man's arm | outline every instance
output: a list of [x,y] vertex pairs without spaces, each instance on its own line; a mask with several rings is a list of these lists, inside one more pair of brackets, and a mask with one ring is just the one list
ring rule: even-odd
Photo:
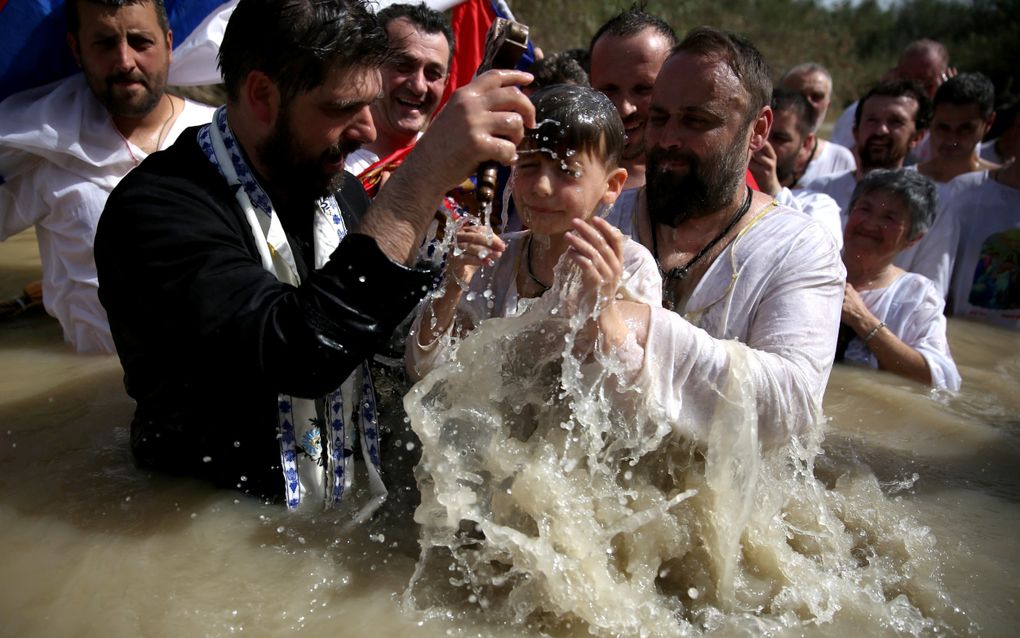
[[423,237],[444,194],[474,172],[480,162],[488,160],[509,164],[516,155],[517,145],[523,137],[525,129],[535,127],[534,110],[530,100],[515,86],[530,83],[532,76],[525,72],[500,70],[485,73],[457,91],[436,118],[403,163],[393,174],[379,193],[357,232],[374,237],[383,253],[395,262],[410,265],[415,261]]
[[[749,311],[745,341],[721,338],[709,332],[720,330],[720,326],[708,326],[709,331],[698,328],[676,314],[661,308],[652,308],[646,356],[645,383],[650,383],[655,397],[664,406],[676,432],[705,443],[721,402],[739,400],[757,408],[759,440],[767,445],[781,443],[817,422],[820,415],[821,401],[832,364],[838,330],[845,274],[835,249],[817,225],[811,233],[803,234],[784,254],[775,254],[767,273],[754,273],[761,264],[745,264],[739,277],[753,277],[760,298]],[[738,323],[745,319],[728,313],[725,322]],[[740,300],[721,301],[742,308]]]
[[9,149],[0,148],[0,242],[27,229],[41,221],[49,212],[43,203],[42,191],[36,184],[34,179],[38,166],[42,163],[41,159]]
[[260,264],[252,235],[230,192],[210,165],[189,170],[172,168],[183,161],[200,162],[205,158],[172,154],[151,157],[138,172],[128,176],[111,196],[98,229],[95,252],[100,282],[100,293],[128,379],[143,384],[145,375],[171,383],[181,368],[194,378],[228,375],[298,396],[315,397],[337,386],[361,360],[368,356],[427,292],[435,273],[409,269],[386,258],[371,237],[351,233],[323,268],[308,275],[299,288],[280,282]]

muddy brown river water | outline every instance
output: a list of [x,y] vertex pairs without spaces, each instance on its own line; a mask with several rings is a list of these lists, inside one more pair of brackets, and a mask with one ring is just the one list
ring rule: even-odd
[[[475,606],[405,604],[405,592],[418,560],[417,531],[409,512],[394,507],[371,524],[341,536],[335,516],[295,517],[281,508],[197,482],[150,474],[132,465],[127,429],[134,406],[122,389],[120,364],[113,356],[76,356],[63,344],[56,320],[35,314],[0,325],[0,636],[158,637],[203,636],[462,636],[587,635],[580,623],[516,624],[496,621]],[[874,568],[902,574],[902,589],[885,589],[884,599],[842,604],[825,623],[777,621],[754,628],[746,620],[709,624],[709,635],[896,636],[914,634],[1016,636],[1020,612],[1020,334],[951,319],[950,341],[963,378],[963,391],[950,399],[932,398],[921,388],[883,373],[837,366],[824,399],[830,422],[815,469],[845,525],[872,535]],[[29,231],[0,245],[0,297],[11,297],[40,272],[33,234]],[[834,588],[833,582],[802,583],[804,590]],[[406,446],[393,441],[383,452],[398,455]]]

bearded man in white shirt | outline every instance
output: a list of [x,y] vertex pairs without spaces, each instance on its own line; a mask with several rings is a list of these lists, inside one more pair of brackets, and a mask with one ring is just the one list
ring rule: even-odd
[[120,179],[152,152],[170,145],[185,128],[209,121],[213,110],[165,92],[173,40],[163,0],[72,0],[67,3],[67,42],[83,73],[10,96],[0,104],[0,241],[35,225],[43,269],[42,296],[46,310],[60,321],[66,341],[79,352],[114,352],[106,314],[97,297],[98,284],[92,249],[96,226],[108,196]]

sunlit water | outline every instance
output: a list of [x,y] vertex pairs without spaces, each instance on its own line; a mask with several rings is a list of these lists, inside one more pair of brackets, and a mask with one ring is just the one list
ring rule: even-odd
[[[551,362],[529,378],[525,392],[494,388],[482,365],[429,377],[419,392],[444,384],[446,401],[428,403],[414,421],[425,437],[424,508],[426,556],[417,572],[420,534],[406,490],[397,490],[383,517],[344,535],[345,511],[313,519],[289,515],[281,508],[197,482],[150,474],[134,467],[127,444],[132,403],[124,394],[116,357],[78,357],[63,346],[56,321],[34,315],[0,325],[0,636],[208,636],[245,635],[376,636],[661,635],[952,635],[1013,636],[1020,617],[1015,570],[1020,561],[1020,335],[951,319],[950,339],[965,385],[958,398],[935,401],[916,385],[873,371],[836,367],[824,404],[831,420],[816,458],[806,449],[766,455],[752,473],[745,438],[724,436],[707,455],[664,440],[653,424],[609,414],[562,408],[567,400],[584,405],[583,393],[552,399],[559,366]],[[11,297],[40,271],[30,232],[0,245],[0,294]],[[458,429],[457,437],[475,437],[462,447],[442,413],[478,405],[480,415],[516,414],[508,400],[516,401],[523,417],[506,419],[493,434],[476,425]],[[399,432],[385,446],[392,486],[410,474],[419,447]],[[448,458],[457,468],[486,468],[477,483],[437,471],[436,461],[457,448],[466,453]],[[496,354],[507,339],[494,332],[474,346]],[[549,323],[535,328],[561,343],[567,328]],[[468,485],[467,492],[441,506],[433,496]],[[609,454],[590,456],[601,441],[617,442]],[[736,392],[730,419],[744,409]],[[588,436],[599,422],[608,437]],[[460,529],[464,512],[476,518]]]

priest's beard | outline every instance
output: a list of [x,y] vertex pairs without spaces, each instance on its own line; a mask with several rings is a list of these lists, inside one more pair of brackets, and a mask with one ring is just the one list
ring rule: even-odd
[[268,173],[267,178],[273,186],[274,190],[280,193],[292,204],[311,203],[338,190],[343,181],[343,172],[328,171],[326,166],[341,161],[361,146],[356,143],[346,142],[328,147],[320,153],[316,154],[298,143],[290,122],[289,110],[282,109],[269,136],[255,149]]
[[[701,158],[688,149],[666,149],[655,147],[649,150],[646,180],[646,191],[648,212],[652,221],[675,227],[686,220],[710,215],[726,207],[734,199],[734,194],[744,181],[747,168],[746,139],[740,134],[730,146],[721,152]],[[685,162],[688,170],[682,174],[664,167],[663,162]]]

